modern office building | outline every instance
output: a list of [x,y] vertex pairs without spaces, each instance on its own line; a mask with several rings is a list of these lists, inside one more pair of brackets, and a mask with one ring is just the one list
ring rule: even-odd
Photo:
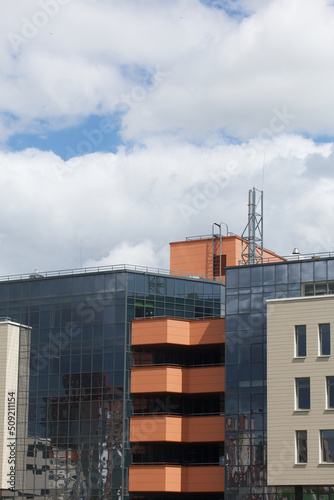
[[334,422],[330,407],[331,385],[334,369],[331,338],[333,329],[332,301],[334,272],[334,257],[329,255],[299,257],[294,255],[281,262],[226,268],[226,369],[225,414],[226,423],[225,442],[226,468],[225,499],[280,499],[329,500],[334,498],[334,457],[332,441]]
[[268,301],[267,310],[268,315],[267,326],[267,349],[268,377],[267,381],[268,445],[268,483],[272,485],[282,485],[295,484],[300,486],[319,485],[329,485],[333,483],[334,445],[334,363],[331,347],[330,331],[334,324],[334,295],[321,295],[296,298],[284,298]]
[[[265,249],[262,263],[246,265],[242,262],[241,238],[230,235],[226,237],[199,237],[171,244],[171,272],[115,267],[16,276],[0,280],[0,316],[6,318],[0,325],[2,361],[3,411],[0,415],[1,427],[9,445],[2,450],[2,498],[149,500],[301,500],[334,500],[334,423],[333,419],[334,369],[331,351],[333,323],[334,257],[328,256],[283,258]],[[8,435],[12,421],[13,402],[15,398],[15,439]],[[15,454],[15,468],[7,461]],[[14,469],[15,489],[11,484]]]
[[[17,377],[9,388],[9,378],[4,375],[5,392],[15,399],[17,439],[6,442],[4,450],[11,451],[6,445],[11,442],[15,457],[15,492],[8,490],[4,496],[18,498],[97,499],[144,498],[148,495],[193,491],[193,465],[203,476],[194,492],[212,491],[212,498],[222,498],[224,475],[222,471],[224,427],[222,422],[223,414],[224,364],[222,305],[222,283],[149,272],[142,270],[108,269],[16,277],[0,282],[0,315],[12,319],[4,324],[7,333],[2,333],[2,356],[10,369]],[[209,442],[196,437],[198,428],[210,428],[213,424]],[[29,325],[29,339],[18,342],[20,325]],[[145,475],[146,465],[167,464],[160,475],[157,468]],[[12,399],[5,406],[4,433],[13,421],[6,411]],[[5,347],[8,338],[15,343],[15,354]],[[213,415],[208,425],[199,416]],[[10,465],[3,454],[5,473]],[[155,488],[146,479],[155,477]],[[148,334],[147,321],[151,326],[152,339]],[[169,436],[171,426],[178,437]]]

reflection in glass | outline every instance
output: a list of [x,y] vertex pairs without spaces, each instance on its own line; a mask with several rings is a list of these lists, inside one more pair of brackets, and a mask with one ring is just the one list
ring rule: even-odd
[[330,339],[330,325],[329,323],[327,324],[320,324],[319,327],[319,331],[320,353],[318,353],[322,356],[329,356],[331,352]]
[[279,284],[283,284],[287,283],[287,280],[288,268],[287,264],[281,264],[276,266],[276,283]]
[[332,409],[334,409],[334,376],[328,376],[330,377],[326,377],[327,391],[327,408]]
[[264,285],[271,285],[275,283],[275,266],[264,266],[263,271],[264,275],[263,280]]
[[306,325],[299,325],[295,327],[295,332],[296,352],[296,356],[299,357],[305,357],[306,355]]
[[302,410],[306,410],[310,409],[310,379],[309,377],[306,377],[302,378],[296,378],[296,409]]
[[250,268],[240,268],[239,271],[239,287],[245,287],[249,288],[250,286]]
[[304,431],[296,431],[296,435],[297,461],[299,463],[307,463],[307,431],[303,430]]
[[334,430],[325,430],[321,431],[321,441],[322,457],[322,461],[324,462],[328,462],[333,463],[334,461]]
[[315,281],[320,280],[326,280],[327,268],[327,262],[324,260],[319,260],[314,262],[314,277]]
[[302,263],[301,264],[301,281],[303,282],[314,281],[313,270],[313,262],[304,262]]

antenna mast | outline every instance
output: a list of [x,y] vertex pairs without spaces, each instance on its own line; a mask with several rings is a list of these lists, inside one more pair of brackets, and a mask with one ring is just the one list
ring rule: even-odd
[[242,242],[242,263],[246,265],[249,264],[254,264],[263,263],[263,191],[260,191],[254,188],[249,190],[248,199],[248,222],[241,236]]

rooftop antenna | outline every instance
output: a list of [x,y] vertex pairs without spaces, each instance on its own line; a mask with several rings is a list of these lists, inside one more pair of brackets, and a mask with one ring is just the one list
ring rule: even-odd
[[260,191],[253,187],[253,189],[249,190],[248,197],[248,222],[241,236],[242,242],[242,262],[244,265],[251,264],[256,264],[263,263],[263,191]]

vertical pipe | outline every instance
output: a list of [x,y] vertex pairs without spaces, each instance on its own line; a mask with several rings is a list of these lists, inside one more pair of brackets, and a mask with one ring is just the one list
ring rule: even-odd
[[249,251],[249,255],[248,264],[254,264],[255,248],[255,188],[251,189],[253,190],[249,190],[249,197],[248,214],[249,222],[248,233]]
[[219,280],[221,280],[222,273],[221,264],[221,252],[222,238],[221,229],[221,225],[220,223],[219,228],[220,232],[219,233],[220,242],[219,247]]
[[261,193],[261,263],[263,263],[263,190]]
[[214,230],[215,224],[213,224],[212,227],[212,280],[214,280]]

